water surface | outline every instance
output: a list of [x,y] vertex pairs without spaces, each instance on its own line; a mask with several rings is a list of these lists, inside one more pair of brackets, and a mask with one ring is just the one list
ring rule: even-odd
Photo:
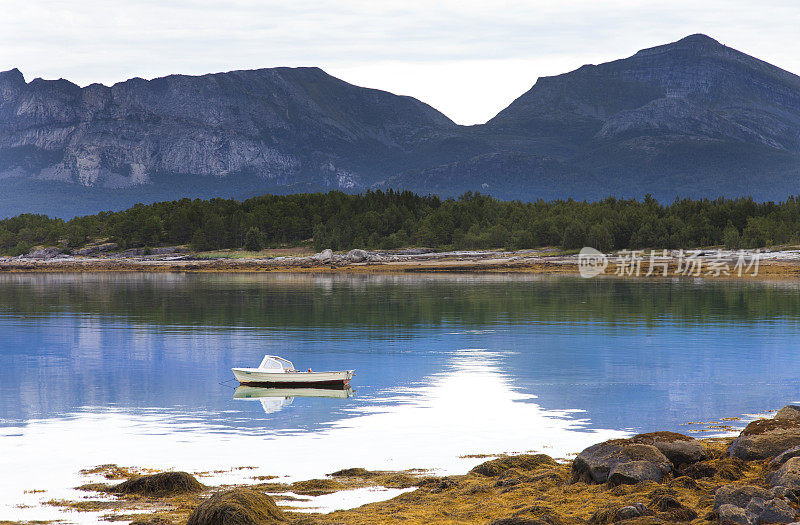
[[[242,481],[263,473],[307,479],[353,465],[374,469],[432,468],[461,474],[480,460],[461,456],[484,453],[539,451],[560,457],[608,437],[653,430],[690,431],[685,423],[763,412],[800,399],[800,364],[796,349],[800,340],[800,294],[795,284],[736,281],[655,281],[488,275],[430,276],[60,274],[0,276],[0,468],[20,475],[0,482],[0,519],[42,517],[42,508],[18,509],[9,504],[53,498],[81,482],[77,470],[102,463],[206,471],[255,466],[218,475],[209,481]],[[352,398],[300,397],[233,399],[232,366],[256,366],[264,353],[283,355],[302,369],[357,369]],[[48,493],[22,495],[23,489],[46,488]]]

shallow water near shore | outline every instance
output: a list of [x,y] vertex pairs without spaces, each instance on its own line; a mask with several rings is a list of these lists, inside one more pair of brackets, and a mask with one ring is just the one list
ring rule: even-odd
[[[204,484],[254,482],[253,476],[277,475],[276,481],[315,478],[342,468],[396,469],[423,468],[461,474],[484,459],[472,455],[535,451],[561,458],[607,438],[641,431],[672,430],[686,433],[708,427],[684,424],[762,412],[800,399],[800,290],[795,283],[682,280],[649,281],[515,275],[347,275],[21,274],[0,276],[0,465],[5,474],[0,482],[0,519],[49,519],[58,511],[37,504],[52,498],[76,497],[70,488],[88,481],[78,470],[103,463],[207,473]],[[286,357],[303,370],[357,369],[352,396],[303,397],[303,393],[274,397],[234,398],[233,366],[256,366],[265,352]]]

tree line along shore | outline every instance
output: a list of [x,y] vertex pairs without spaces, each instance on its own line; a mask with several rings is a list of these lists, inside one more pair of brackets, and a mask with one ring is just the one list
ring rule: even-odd
[[114,243],[123,249],[187,245],[193,250],[243,249],[254,251],[272,247],[305,246],[316,249],[347,250],[357,248],[388,250],[411,246],[422,246],[439,250],[482,250],[494,248],[516,250],[555,245],[567,250],[590,246],[602,251],[656,247],[673,249],[702,246],[724,246],[730,249],[749,248],[800,243],[800,198],[793,196],[782,202],[757,202],[750,198],[679,200],[663,205],[648,195],[644,200],[608,198],[595,202],[564,200],[527,202],[498,200],[490,196],[469,192],[456,199],[389,190],[354,195],[337,192],[284,195],[265,195],[241,201],[232,199],[182,200],[135,206],[124,211],[99,213],[67,220],[29,213],[0,220],[0,254],[9,256],[24,255],[38,246],[56,246],[67,253],[100,240]]

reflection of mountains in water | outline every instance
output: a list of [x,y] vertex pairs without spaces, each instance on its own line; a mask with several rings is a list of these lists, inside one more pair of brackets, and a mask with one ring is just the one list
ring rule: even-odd
[[234,393],[233,398],[243,400],[258,400],[261,404],[263,409],[266,414],[277,412],[287,405],[291,404],[295,397],[315,397],[334,398],[345,399],[353,396],[352,388],[340,389],[306,388],[269,388],[246,386],[239,386]]

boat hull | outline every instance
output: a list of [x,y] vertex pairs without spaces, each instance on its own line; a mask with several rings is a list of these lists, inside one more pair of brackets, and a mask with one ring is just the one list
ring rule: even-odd
[[343,389],[348,386],[354,374],[353,370],[326,372],[267,372],[258,369],[234,368],[232,370],[235,377],[242,385],[260,387],[283,388],[299,387],[316,388],[334,388]]

